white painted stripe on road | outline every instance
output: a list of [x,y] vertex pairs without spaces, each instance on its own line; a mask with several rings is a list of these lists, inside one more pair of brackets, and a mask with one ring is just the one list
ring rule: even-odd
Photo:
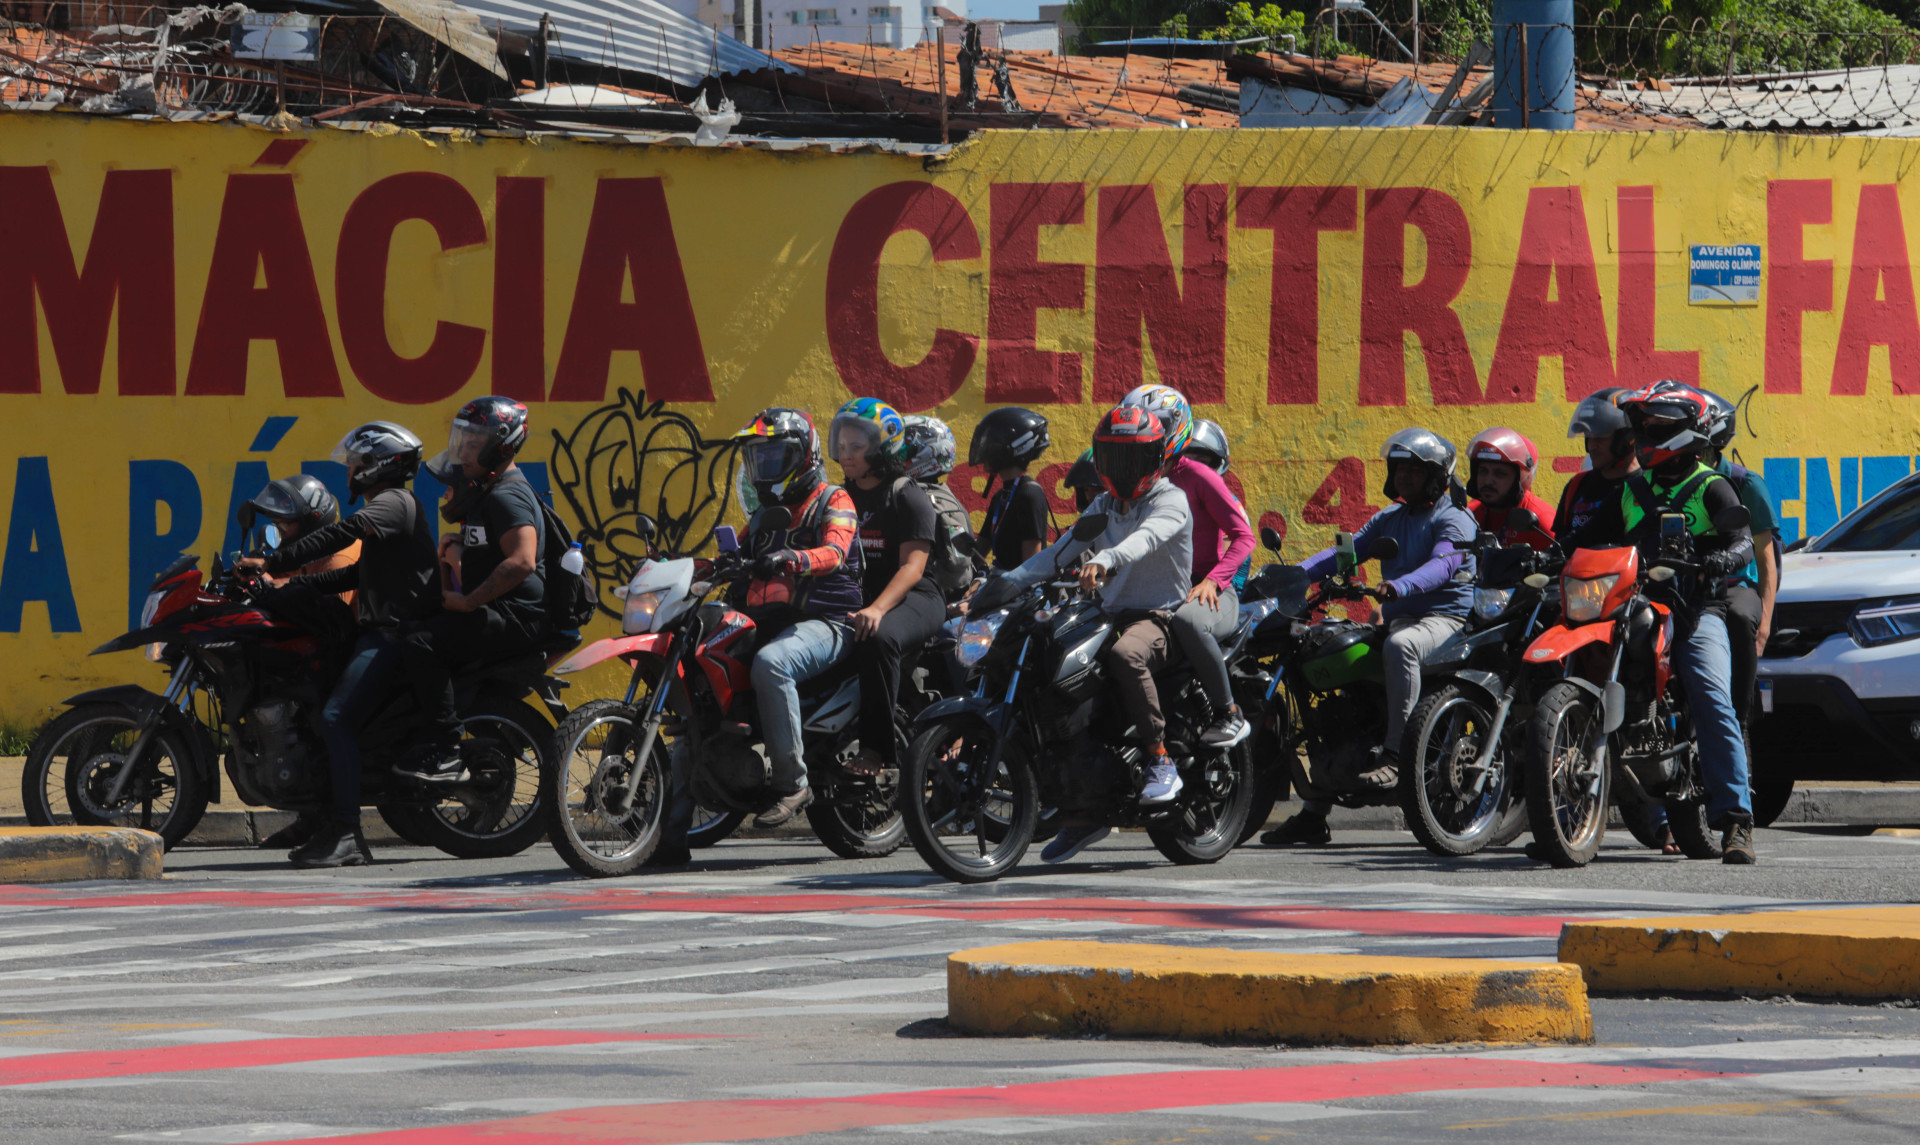
[[806,1005],[783,1007],[759,1007],[646,1014],[599,1015],[493,1027],[502,1029],[575,1030],[614,1029],[641,1033],[661,1026],[765,1018],[795,1019],[804,1017],[838,1015],[892,1016],[939,1014],[946,1011],[946,1003],[942,1001],[935,1003],[891,1003]]

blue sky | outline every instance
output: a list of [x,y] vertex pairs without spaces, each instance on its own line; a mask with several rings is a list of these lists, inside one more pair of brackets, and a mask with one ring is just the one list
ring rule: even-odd
[[1036,20],[1040,0],[968,0],[967,13],[975,18],[1019,20]]

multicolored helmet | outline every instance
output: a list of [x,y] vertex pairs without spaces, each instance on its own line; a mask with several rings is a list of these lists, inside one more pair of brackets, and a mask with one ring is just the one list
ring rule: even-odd
[[866,464],[878,474],[901,472],[907,450],[905,419],[892,406],[876,398],[856,398],[842,405],[831,420],[828,438],[834,458],[840,458],[843,432],[851,430],[859,433],[865,441],[864,451]]
[[1177,390],[1166,385],[1150,384],[1137,387],[1124,396],[1118,406],[1146,410],[1160,420],[1165,429],[1171,445],[1170,456],[1176,456],[1186,448],[1192,434],[1194,420],[1189,401]]
[[1118,501],[1132,501],[1145,494],[1169,464],[1178,457],[1178,450],[1173,448],[1164,422],[1142,407],[1121,405],[1105,415],[1096,430],[1092,449],[1094,465],[1107,492]]
[[742,479],[762,505],[796,505],[802,503],[823,478],[820,440],[810,417],[804,411],[780,406],[764,410],[736,435]]
[[906,454],[904,464],[905,472],[916,480],[927,481],[942,478],[953,470],[957,461],[957,439],[948,425],[939,419],[925,415],[906,415],[905,420]]
[[1697,389],[1674,380],[1662,380],[1621,396],[1617,402],[1633,426],[1636,452],[1643,468],[1653,469],[1679,458],[1698,457],[1706,452],[1711,443],[1708,435],[1713,413],[1713,403]]

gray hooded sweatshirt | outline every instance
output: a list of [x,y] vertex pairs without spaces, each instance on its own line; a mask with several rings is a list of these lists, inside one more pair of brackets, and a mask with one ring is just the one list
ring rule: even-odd
[[1107,578],[1100,594],[1108,613],[1177,609],[1185,600],[1191,584],[1193,522],[1186,495],[1163,476],[1143,495],[1120,509],[1107,493],[1097,496],[1085,513],[1109,513],[1109,522],[1103,534],[1088,546],[1075,541],[1069,531],[1006,575],[1015,588],[1025,588],[1056,575],[1056,568],[1066,568],[1083,549],[1096,551],[1086,562],[1106,569]]

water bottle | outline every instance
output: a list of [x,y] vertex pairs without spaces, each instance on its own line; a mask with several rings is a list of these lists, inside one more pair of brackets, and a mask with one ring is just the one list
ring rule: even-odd
[[584,554],[582,545],[576,542],[570,545],[569,550],[563,556],[561,560],[561,567],[567,572],[577,576],[581,574],[584,568]]

